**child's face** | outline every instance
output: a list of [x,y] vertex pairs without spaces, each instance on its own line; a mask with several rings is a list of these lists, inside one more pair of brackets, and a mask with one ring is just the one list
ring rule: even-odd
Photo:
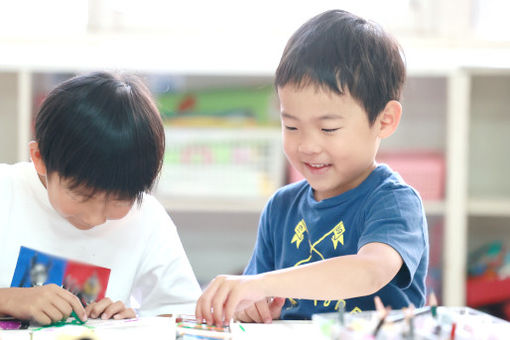
[[375,167],[375,157],[380,141],[378,126],[377,122],[370,126],[366,111],[351,96],[347,91],[342,95],[309,86],[299,89],[292,85],[287,85],[278,89],[280,104],[284,152],[290,162],[307,180],[314,190],[315,199],[319,201],[336,196],[361,184]]
[[86,191],[80,191],[80,188],[73,190],[69,189],[69,182],[61,178],[55,173],[45,177],[49,200],[56,211],[78,229],[83,230],[87,230],[104,223],[108,220],[120,219],[127,215],[133,204],[133,201],[117,200],[113,197],[109,197],[103,193],[96,194],[90,198],[86,195]]

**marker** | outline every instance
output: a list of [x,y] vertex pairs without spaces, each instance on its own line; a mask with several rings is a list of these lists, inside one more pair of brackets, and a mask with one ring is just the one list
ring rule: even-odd
[[344,313],[345,315],[345,301],[344,304],[340,303],[338,317],[339,321],[341,326],[344,326],[345,322]]
[[12,330],[23,329],[27,329],[29,325],[29,321],[27,320],[22,320],[16,319],[12,317],[0,317],[0,329],[3,330]]
[[378,336],[377,335],[385,321],[386,318],[389,313],[389,310],[387,309],[383,309],[382,312],[384,314],[382,314],[378,323],[373,333],[374,338]]
[[381,318],[385,313],[385,309],[383,304],[382,301],[379,296],[375,296],[374,298],[374,302],[375,308],[378,313],[380,316]]
[[415,308],[414,304],[412,304],[408,307],[410,308],[407,310],[409,316],[408,320],[409,324],[409,336],[411,340],[413,340],[415,331],[414,330],[414,314]]
[[436,297],[434,293],[435,292],[431,292],[431,293],[429,296],[429,303],[432,315],[435,318],[437,318],[437,306],[438,302]]
[[456,322],[452,323],[452,327],[450,336],[450,340],[454,340],[455,339],[456,323],[454,323]]

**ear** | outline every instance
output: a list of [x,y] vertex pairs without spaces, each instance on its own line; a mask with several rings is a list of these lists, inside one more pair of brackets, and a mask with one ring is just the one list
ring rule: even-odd
[[379,131],[378,135],[381,139],[386,138],[392,135],[396,130],[399,124],[401,118],[402,112],[402,108],[401,103],[395,100],[392,100],[387,103],[385,107],[379,116],[377,120],[379,125]]
[[38,174],[42,176],[46,176],[47,172],[46,167],[41,157],[40,151],[39,150],[38,143],[32,140],[29,144],[30,156],[37,172]]

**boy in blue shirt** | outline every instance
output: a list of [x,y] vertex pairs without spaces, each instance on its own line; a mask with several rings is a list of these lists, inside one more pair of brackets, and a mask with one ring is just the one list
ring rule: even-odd
[[289,162],[307,179],[281,188],[268,202],[261,216],[255,250],[243,276],[219,276],[211,282],[197,303],[196,318],[210,323],[226,323],[234,316],[241,321],[269,322],[273,319],[309,319],[313,313],[332,312],[342,307],[348,312],[374,309],[374,296],[379,296],[384,304],[396,309],[410,305],[421,306],[425,303],[425,280],[428,264],[428,235],[425,215],[420,196],[386,165],[376,164],[375,159],[381,140],[393,134],[399,124],[402,108],[398,101],[405,78],[405,68],[399,45],[377,25],[344,11],[332,10],[316,16],[299,28],[289,40],[277,69],[275,83],[280,102],[284,150]]

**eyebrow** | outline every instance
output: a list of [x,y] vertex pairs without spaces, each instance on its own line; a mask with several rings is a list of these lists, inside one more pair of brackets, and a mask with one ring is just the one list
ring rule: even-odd
[[[344,119],[344,117],[338,114],[329,113],[318,117],[318,120],[322,120],[320,121],[327,120],[333,120]],[[285,118],[293,120],[299,120],[297,117],[292,115],[285,112],[282,112],[281,115],[282,118]]]

